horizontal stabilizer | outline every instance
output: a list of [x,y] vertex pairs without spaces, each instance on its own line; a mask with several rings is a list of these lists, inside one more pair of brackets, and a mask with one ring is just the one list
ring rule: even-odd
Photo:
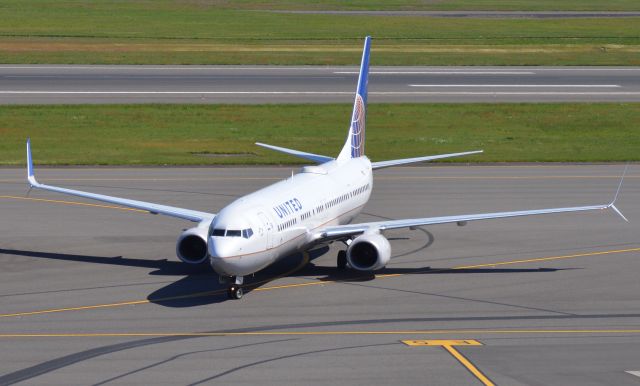
[[259,146],[280,152],[301,158],[310,160],[320,164],[328,162],[334,160],[334,158],[326,156],[309,153],[277,146],[256,142],[255,144]]
[[481,153],[484,151],[482,149],[477,151],[472,151],[466,152],[445,154],[412,158],[392,160],[376,162],[372,162],[372,169],[378,169],[395,166],[403,165],[413,163],[423,162],[446,158],[462,156]]

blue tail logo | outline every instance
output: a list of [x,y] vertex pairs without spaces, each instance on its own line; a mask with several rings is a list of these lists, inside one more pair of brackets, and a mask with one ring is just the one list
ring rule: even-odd
[[353,107],[353,111],[351,121],[348,137],[344,146],[338,157],[338,160],[353,158],[364,156],[366,120],[367,93],[369,67],[370,45],[371,38],[368,35],[365,40],[362,57],[357,88]]
[[364,155],[364,146],[365,124],[366,109],[365,104],[361,95],[357,94],[355,99],[353,115],[351,125],[351,157],[356,158]]

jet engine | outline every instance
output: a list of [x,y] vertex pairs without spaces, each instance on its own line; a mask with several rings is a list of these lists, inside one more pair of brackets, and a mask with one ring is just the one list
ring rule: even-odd
[[200,264],[206,261],[208,256],[207,247],[207,237],[208,229],[205,227],[194,227],[183,232],[178,238],[176,246],[176,253],[180,260],[189,264]]
[[364,234],[354,239],[350,244],[347,250],[347,261],[352,268],[362,271],[371,271],[380,269],[386,266],[390,259],[391,253],[391,248],[387,239],[379,233]]

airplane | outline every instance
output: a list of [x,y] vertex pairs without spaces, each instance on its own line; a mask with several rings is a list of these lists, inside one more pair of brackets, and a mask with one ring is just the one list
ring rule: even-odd
[[616,207],[615,202],[621,189],[624,172],[613,200],[609,204],[516,211],[473,214],[367,222],[351,224],[369,200],[373,187],[373,171],[378,169],[446,158],[478,154],[483,150],[373,162],[364,154],[365,144],[368,78],[371,37],[365,39],[350,127],[344,145],[336,158],[260,143],[256,145],[312,161],[316,165],[305,166],[295,175],[237,199],[216,213],[210,213],[40,184],[35,178],[30,142],[27,138],[27,177],[30,188],[39,189],[91,199],[187,220],[198,224],[179,235],[176,245],[176,254],[181,261],[188,264],[204,265],[208,262],[219,275],[220,282],[227,285],[228,298],[237,299],[243,298],[243,278],[297,252],[311,250],[336,242],[343,242],[346,248],[338,251],[337,266],[340,270],[349,267],[358,271],[372,272],[384,268],[391,259],[391,246],[384,234],[387,230],[450,223],[461,226],[470,221],[548,214],[612,209],[624,219],[628,221]]

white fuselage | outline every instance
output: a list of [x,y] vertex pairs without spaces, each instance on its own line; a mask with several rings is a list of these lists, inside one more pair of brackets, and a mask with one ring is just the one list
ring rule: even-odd
[[370,197],[372,185],[372,172],[370,160],[364,156],[341,162],[333,161],[317,166],[309,166],[302,168],[301,172],[289,178],[237,199],[219,212],[211,223],[208,236],[208,251],[212,267],[222,276],[245,276],[264,268],[281,258],[311,247],[311,232],[322,226],[345,224],[353,220],[360,212]]

